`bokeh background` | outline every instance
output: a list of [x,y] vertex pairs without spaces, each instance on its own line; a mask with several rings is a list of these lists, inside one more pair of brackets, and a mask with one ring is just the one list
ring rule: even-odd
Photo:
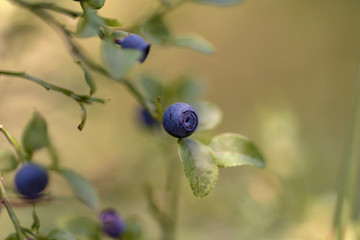
[[[217,54],[209,56],[186,49],[153,45],[148,60],[133,72],[134,77],[142,72],[154,74],[166,84],[170,84],[179,75],[189,72],[198,76],[203,89],[199,94],[200,98],[217,104],[223,111],[223,122],[211,134],[226,132],[242,133],[252,139],[266,156],[268,167],[262,170],[249,167],[221,169],[219,180],[215,188],[207,197],[200,199],[194,197],[188,183],[182,174],[178,233],[179,239],[259,239],[268,240],[276,239],[298,240],[327,239],[330,235],[330,229],[342,159],[346,126],[353,86],[360,54],[360,3],[356,1],[310,0],[249,0],[232,7],[218,7],[189,3],[167,15],[165,19],[175,33],[196,32],[210,41],[217,48]],[[18,138],[34,110],[38,110],[47,120],[50,134],[64,166],[74,169],[88,179],[99,192],[102,207],[114,206],[121,214],[139,219],[146,239],[158,239],[159,229],[149,213],[143,191],[144,181],[154,185],[158,195],[162,196],[165,183],[165,163],[158,153],[159,149],[150,132],[143,128],[137,120],[138,104],[120,84],[95,74],[98,90],[95,96],[112,99],[104,105],[96,104],[88,108],[88,120],[82,133],[76,129],[80,119],[80,109],[74,101],[58,93],[48,91],[23,79],[0,76],[0,123]],[[86,94],[88,90],[80,68],[76,66],[61,37],[47,25],[27,11],[12,5],[11,1],[0,0],[0,69],[28,72],[49,82]],[[68,217],[76,214],[96,218],[96,214],[75,200],[64,182],[54,174],[49,190],[56,198],[53,202],[39,206],[38,211],[44,233]],[[99,13],[104,16],[117,18],[127,27],[152,12],[158,5],[157,1],[108,1]],[[97,37],[78,41],[94,59],[101,63],[101,42]],[[4,209],[0,216],[0,239],[4,239],[13,228]],[[31,223],[31,208],[18,207],[14,209],[25,226]],[[80,10],[77,1],[56,1],[65,7]],[[12,197],[12,174],[7,174],[4,180]],[[38,161],[47,164],[49,159],[44,151],[35,156]],[[76,20],[60,17],[73,30],[76,25]],[[5,138],[0,137],[0,148],[11,148]]]

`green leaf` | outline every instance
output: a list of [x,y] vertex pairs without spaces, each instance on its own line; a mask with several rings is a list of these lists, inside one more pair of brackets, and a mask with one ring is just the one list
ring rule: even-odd
[[103,7],[104,5],[105,0],[85,0],[85,1],[88,5],[90,7],[94,9],[99,9]]
[[133,66],[137,64],[140,57],[141,57],[142,52],[134,49],[122,49],[118,46],[114,44],[113,39],[105,39],[104,42],[103,52],[105,61],[108,67],[109,72],[113,77],[119,81],[122,81],[122,79]]
[[83,64],[79,61],[77,61],[77,64],[81,67],[84,72],[84,74],[85,80],[90,89],[90,95],[92,95],[96,90],[96,86],[94,81],[90,73]]
[[198,98],[201,93],[202,88],[199,81],[198,77],[194,75],[190,74],[183,74],[185,75],[181,75],[175,79],[176,83],[171,86],[174,86],[174,90],[171,91],[175,98],[182,101],[187,102],[196,99],[194,98]]
[[6,240],[18,240],[17,234],[15,233],[13,233],[11,234],[4,239]]
[[170,38],[170,31],[168,27],[166,25],[161,15],[158,15],[146,22],[141,26],[141,31],[144,36],[151,41],[157,44],[163,44],[167,43]]
[[218,167],[210,149],[206,146],[196,140],[187,139],[183,138],[178,140],[178,148],[179,154],[183,167],[186,176],[189,182],[195,196],[200,198],[206,196],[213,188],[218,178]]
[[199,119],[198,128],[197,126],[197,131],[210,130],[218,126],[222,119],[222,112],[220,108],[215,105],[215,104],[203,101],[196,101],[198,102],[191,103],[191,105],[196,111],[198,115]]
[[48,146],[50,145],[50,141],[48,136],[47,125],[45,120],[36,110],[33,114],[33,116],[28,123],[23,133],[22,140],[22,144],[25,151],[30,155],[32,155],[35,151]]
[[172,38],[171,41],[172,44],[176,45],[176,46],[189,48],[200,52],[208,54],[212,54],[215,53],[215,49],[213,45],[205,39],[202,37],[196,34],[183,34],[185,35],[180,35]]
[[118,19],[112,18],[102,17],[102,18],[107,26],[114,27],[122,27],[123,25],[122,23],[117,20]]
[[47,239],[50,240],[76,240],[76,238],[71,235],[72,234],[62,229],[55,229],[48,234]]
[[231,167],[245,165],[250,165],[261,168],[265,167],[265,162],[263,156],[255,145],[255,144],[243,136],[237,134],[231,133],[226,133],[213,137],[210,143],[209,147],[213,150],[217,163],[219,167]]
[[71,170],[67,169],[61,169],[57,171],[57,172],[63,176],[72,189],[75,194],[79,200],[89,207],[93,209],[96,209],[98,205],[98,197],[95,191],[91,185],[81,176],[77,173]]
[[154,101],[157,97],[162,96],[164,89],[163,85],[153,76],[148,74],[143,73],[141,76],[139,81],[142,89],[145,93],[145,94],[150,100]]
[[193,2],[199,3],[210,4],[222,6],[226,6],[236,4],[242,2],[239,0],[190,0]]
[[64,229],[68,230],[68,231],[77,236],[81,236],[84,237],[89,240],[99,240],[100,238],[100,226],[98,222],[98,221],[92,219],[87,217],[79,216],[80,217],[75,217],[67,220],[63,225]]
[[13,152],[7,149],[0,149],[0,173],[10,172],[11,171],[17,168],[19,162]]
[[124,234],[122,235],[121,240],[138,240],[142,239],[142,230],[138,223],[133,220],[126,220],[126,228]]
[[79,20],[76,31],[76,36],[80,38],[88,38],[94,36],[98,34],[100,30],[100,28],[106,25],[105,21],[99,16],[98,16],[96,11],[90,8],[85,8],[84,10],[84,14]]

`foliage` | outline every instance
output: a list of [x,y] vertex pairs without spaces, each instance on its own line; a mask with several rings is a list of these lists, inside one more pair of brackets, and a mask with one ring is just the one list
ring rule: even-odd
[[[97,11],[104,6],[105,0],[82,0],[73,2],[81,5],[83,12],[78,12],[60,7],[53,3],[42,2],[34,3],[23,0],[8,0],[30,11],[60,32],[65,41],[69,46],[75,62],[84,72],[84,80],[89,88],[89,94],[81,95],[62,87],[47,82],[39,78],[20,71],[0,70],[0,75],[25,79],[42,86],[46,89],[59,92],[79,103],[81,111],[81,121],[77,129],[82,130],[85,125],[87,117],[86,106],[92,103],[107,103],[105,99],[93,97],[98,88],[95,83],[93,74],[98,73],[123,85],[155,120],[161,121],[164,108],[174,101],[187,101],[197,110],[199,117],[199,123],[197,131],[192,138],[183,138],[178,140],[178,154],[186,177],[195,196],[201,198],[209,194],[218,180],[219,168],[245,165],[250,165],[261,168],[265,166],[264,158],[253,142],[240,135],[231,133],[218,135],[208,139],[205,144],[201,137],[203,133],[213,129],[221,122],[222,116],[221,110],[214,104],[198,99],[198,89],[196,84],[190,76],[180,76],[174,84],[164,85],[156,78],[145,74],[137,81],[129,78],[129,72],[135,68],[140,69],[142,52],[138,49],[124,49],[115,40],[136,33],[142,35],[153,44],[187,48],[208,54],[213,54],[215,49],[210,42],[195,33],[173,34],[166,20],[166,15],[172,10],[188,2],[211,4],[216,5],[231,5],[238,1],[210,0],[179,0],[175,1],[161,0],[159,8],[143,21],[130,26],[124,26],[118,20],[101,16]],[[33,162],[37,152],[41,149],[47,149],[50,163],[46,170],[52,171],[61,176],[73,191],[76,198],[93,210],[98,211],[99,201],[96,191],[89,182],[76,172],[61,165],[59,158],[50,138],[46,119],[36,110],[22,133],[21,144],[0,124],[0,130],[13,146],[17,156],[7,149],[0,149],[0,172],[5,173],[13,171],[21,164],[28,162]],[[86,239],[101,239],[101,233],[98,220],[81,216],[70,219],[59,228],[55,227],[50,233],[45,234],[41,232],[40,218],[36,215],[35,207],[38,201],[29,201],[24,204],[34,205],[33,218],[33,224],[31,228],[27,228],[21,225],[14,212],[8,200],[4,186],[0,180],[1,191],[0,196],[17,231],[6,239],[17,239],[70,240],[75,239],[79,236]],[[176,214],[178,198],[178,188],[176,184],[176,179],[170,179],[173,185],[169,187],[173,197],[168,203],[171,214],[164,213],[159,205],[153,198],[151,187],[147,191],[149,205],[162,230],[162,238],[170,240],[175,238]],[[88,38],[97,36],[101,41],[104,64],[99,64],[89,58],[77,43],[75,38]],[[143,238],[137,221],[129,220],[127,224],[127,229],[121,239],[130,239],[134,240]],[[55,12],[78,19],[75,33],[71,31],[51,14]],[[165,146],[167,136],[163,135],[162,142]],[[46,192],[45,197],[52,194]]]

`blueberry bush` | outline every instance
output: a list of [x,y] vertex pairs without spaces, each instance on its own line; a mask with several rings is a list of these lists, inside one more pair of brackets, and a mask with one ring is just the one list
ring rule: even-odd
[[[153,138],[160,134],[160,145],[169,145],[165,132],[178,139],[178,156],[185,174],[195,197],[202,198],[209,194],[216,184],[220,168],[247,165],[263,168],[265,164],[263,156],[254,144],[244,136],[233,133],[220,134],[214,137],[205,137],[200,134],[217,126],[221,118],[221,111],[214,104],[198,100],[195,85],[189,80],[181,82],[179,86],[164,86],[154,78],[146,77],[138,81],[128,74],[135,68],[140,72],[142,63],[147,60],[148,54],[157,54],[151,50],[151,44],[187,48],[207,54],[214,54],[214,48],[207,40],[196,34],[174,36],[164,19],[165,15],[181,5],[192,1],[180,0],[173,1],[161,0],[158,9],[134,25],[124,26],[119,20],[101,16],[98,11],[106,4],[104,0],[86,0],[74,1],[73,5],[80,4],[82,12],[62,7],[55,2],[35,2],[24,0],[10,0],[13,4],[28,11],[48,24],[57,31],[67,45],[76,65],[84,72],[84,79],[89,88],[89,94],[78,94],[71,90],[48,82],[28,73],[32,69],[0,69],[0,75],[25,79],[41,86],[48,90],[59,92],[72,99],[80,106],[81,119],[77,129],[81,131],[86,126],[87,108],[90,104],[106,104],[109,100],[93,96],[97,90],[94,74],[99,74],[119,83],[141,104],[139,119],[144,127],[150,129],[149,138]],[[115,239],[131,240],[146,239],[146,233],[142,234],[141,227],[136,221],[123,219],[120,213],[110,207],[101,211],[95,219],[82,216],[72,218],[62,227],[55,226],[50,232],[43,232],[36,210],[36,205],[53,197],[48,183],[52,175],[47,172],[56,173],[66,181],[78,199],[96,213],[99,208],[99,199],[95,189],[80,175],[75,171],[62,166],[56,150],[50,138],[46,119],[37,110],[34,114],[23,131],[21,142],[7,130],[6,126],[0,125],[0,130],[13,147],[16,154],[6,149],[1,149],[1,163],[0,198],[14,226],[14,233],[8,236],[6,240],[17,239],[69,240],[78,238],[91,239],[99,239],[105,236]],[[169,164],[168,189],[171,195],[166,204],[169,209],[164,210],[155,199],[152,186],[146,185],[145,190],[150,209],[161,230],[161,239],[175,239],[179,195],[178,176],[173,169],[180,167],[175,164]],[[25,206],[33,207],[33,223],[31,227],[24,226],[16,215],[3,183],[7,181],[8,173],[16,172],[13,189]],[[86,54],[76,39],[98,37],[101,42],[104,59],[104,64],[99,64]],[[75,32],[54,16],[55,13],[76,19],[77,23]],[[195,4],[232,5],[238,1],[210,0],[192,0]],[[36,156],[40,149],[47,149],[50,164],[44,165],[36,161]],[[187,138],[195,132],[198,137]],[[171,158],[167,161],[175,161]]]
[[[68,86],[65,81],[56,81],[72,70],[62,67],[51,70],[51,74],[44,77],[32,69],[18,69],[15,64],[0,67],[0,80],[16,79],[25,80],[52,93],[57,92],[76,106],[80,116],[79,121],[70,126],[64,124],[61,129],[70,128],[82,135],[93,131],[87,122],[104,113],[107,105],[114,101],[104,94],[104,89],[116,83],[138,103],[135,116],[125,116],[129,122],[135,122],[144,134],[144,140],[157,146],[152,150],[147,149],[143,165],[139,166],[138,175],[147,173],[154,177],[166,175],[162,185],[151,180],[139,183],[144,187],[130,187],[133,193],[141,192],[142,196],[138,201],[146,205],[152,221],[148,227],[142,220],[142,216],[125,214],[118,208],[123,204],[121,195],[132,194],[120,187],[115,190],[105,186],[127,171],[109,164],[106,157],[100,159],[96,169],[107,164],[110,171],[102,175],[102,185],[90,183],[81,173],[87,170],[67,167],[59,153],[67,150],[58,148],[50,127],[60,122],[50,122],[48,116],[35,108],[26,126],[19,132],[8,127],[1,118],[5,113],[0,113],[0,131],[10,149],[0,145],[0,217],[10,219],[12,226],[11,233],[3,237],[7,240],[61,240],[86,239],[90,240],[109,239],[134,240],[149,239],[149,231],[154,232],[158,239],[167,240],[178,239],[180,203],[188,191],[196,201],[192,207],[198,208],[212,191],[221,192],[222,185],[214,190],[221,169],[237,174],[253,171],[251,167],[264,168],[266,164],[262,150],[253,141],[241,134],[229,132],[213,134],[212,130],[218,126],[222,119],[222,111],[216,104],[203,100],[196,80],[191,74],[177,75],[173,81],[165,82],[159,77],[148,73],[145,66],[161,51],[167,52],[192,50],[207,55],[215,54],[215,46],[197,33],[177,34],[178,30],[167,19],[177,9],[184,6],[198,8],[212,6],[215,11],[221,11],[219,7],[231,8],[241,2],[237,0],[160,0],[136,21],[129,24],[123,19],[104,16],[101,10],[111,1],[99,0],[3,0],[0,4],[0,11],[5,1],[20,10],[15,20],[21,23],[19,28],[14,22],[13,35],[19,36],[28,29],[20,28],[27,23],[26,17],[22,18],[21,13],[26,12],[37,26],[42,24],[50,26],[41,38],[54,34],[67,50],[72,63],[83,75]],[[226,192],[234,203],[239,196],[241,200],[237,210],[243,215],[249,229],[242,229],[243,235],[227,239],[288,239],[286,233],[278,231],[282,227],[293,224],[291,217],[306,218],[304,206],[310,201],[304,196],[305,185],[313,185],[299,177],[304,168],[296,167],[291,171],[281,169],[293,155],[299,156],[298,143],[294,144],[284,132],[292,132],[294,122],[286,111],[279,111],[276,116],[269,115],[262,118],[266,126],[280,121],[280,126],[268,134],[268,149],[276,149],[271,170],[259,178],[253,177],[247,182],[232,182],[231,191]],[[337,197],[330,234],[335,239],[345,239],[349,218],[355,223],[360,216],[357,204],[359,190],[352,191],[356,186],[356,148],[358,141],[355,129],[359,96],[359,78],[357,78],[350,119],[344,168]],[[229,211],[213,204],[206,211],[223,211],[223,217],[217,224],[205,227],[204,232],[232,222]],[[58,209],[56,203],[67,198],[63,195],[67,188],[71,190],[71,200],[77,201],[85,210],[75,211],[73,206]],[[32,36],[37,32],[32,32],[16,39],[21,42],[17,50],[31,46]],[[54,221],[39,211],[41,205],[47,205],[60,221]],[[277,204],[272,203],[273,192],[267,192],[269,184],[280,193],[284,187],[284,192]],[[104,204],[103,195],[98,193],[101,187],[101,193],[108,191],[108,195],[115,195],[113,205]],[[93,135],[97,144],[110,145],[110,140],[103,135]],[[113,130],[113,135],[138,148],[142,146]],[[149,168],[153,159],[164,160],[161,167]],[[54,106],[61,115],[68,106],[62,103]],[[140,177],[133,174],[131,181],[118,186],[130,185],[139,181]],[[188,185],[184,194],[180,193],[182,177]],[[209,21],[215,32],[220,28],[230,28]],[[292,209],[281,221],[275,212],[285,212]],[[78,93],[77,84],[86,86],[86,93]],[[96,48],[101,48],[101,58],[91,51]],[[237,64],[238,56],[234,55],[230,69]],[[19,214],[19,209],[27,209],[27,216]],[[238,103],[234,102],[230,107],[235,113]],[[102,116],[103,120],[96,125],[106,125],[106,117]],[[14,51],[14,58],[21,58],[21,53]],[[261,95],[263,90],[259,87],[254,95]],[[123,100],[120,110],[130,104]],[[276,158],[286,160],[275,166]],[[86,166],[86,159],[72,159],[72,161],[81,161]],[[71,144],[76,140],[69,136],[66,140]],[[240,166],[250,166],[250,168],[226,169]],[[295,226],[300,232],[308,226]],[[220,236],[227,238],[226,232],[219,231]],[[4,228],[0,221],[0,238]],[[85,43],[91,43],[91,49],[86,49]],[[11,34],[3,34],[11,42]],[[244,196],[249,195],[258,205]],[[133,151],[142,151],[136,148],[128,148]],[[66,187],[57,184],[59,179]],[[274,206],[264,207],[263,202]],[[241,94],[241,89],[236,89],[236,94]],[[165,69],[159,75],[167,75]],[[235,22],[232,31],[237,31]],[[318,177],[320,168],[315,168]],[[49,63],[58,59],[48,59]],[[253,209],[260,211],[254,215]],[[136,13],[137,9],[128,9]],[[274,177],[272,171],[279,176]],[[16,119],[15,115],[8,118]]]

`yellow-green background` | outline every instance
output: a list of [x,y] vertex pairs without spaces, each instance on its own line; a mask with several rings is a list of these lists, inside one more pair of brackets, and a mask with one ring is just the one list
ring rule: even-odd
[[[200,98],[216,103],[223,111],[224,117],[222,123],[213,133],[230,132],[241,133],[254,140],[266,157],[268,165],[264,171],[248,167],[221,169],[219,180],[214,190],[206,198],[198,199],[193,196],[188,183],[183,175],[180,202],[179,240],[229,239],[297,240],[328,239],[331,235],[330,226],[335,201],[339,169],[341,168],[347,119],[353,85],[360,54],[360,3],[356,1],[314,0],[249,0],[233,7],[219,8],[207,5],[187,4],[165,17],[175,34],[195,32],[209,40],[217,48],[217,53],[211,56],[180,48],[153,46],[147,60],[133,72],[150,72],[158,75],[166,82],[185,72],[192,72],[200,76],[205,89]],[[95,104],[88,107],[88,120],[82,133],[76,129],[80,116],[79,107],[74,101],[58,93],[45,91],[42,87],[21,79],[0,76],[0,123],[20,140],[22,130],[34,110],[38,110],[47,120],[51,137],[59,152],[63,165],[74,169],[87,178],[100,193],[102,207],[112,206],[125,216],[134,216],[140,220],[146,239],[158,239],[159,229],[149,214],[143,192],[143,183],[148,180],[155,186],[159,197],[163,195],[165,175],[164,160],[158,158],[157,147],[151,135],[136,123],[138,104],[120,84],[95,74],[98,90],[95,96],[112,99],[106,105]],[[6,0],[0,0],[0,69],[26,71],[47,81],[86,94],[88,90],[80,68],[75,65],[62,38],[45,24],[25,10],[19,8]],[[52,175],[49,191],[55,198],[53,202],[40,205],[38,209],[44,233],[70,215],[78,214],[96,218],[95,214],[76,201],[62,180]],[[107,0],[104,8],[99,11],[100,15],[116,18],[126,25],[130,25],[152,12],[157,6],[156,1],[133,0]],[[101,61],[99,38],[78,40],[93,58]],[[0,239],[4,238],[13,228],[3,208],[0,217]],[[31,223],[31,208],[16,207],[16,212],[24,225]],[[3,176],[11,197],[16,197],[12,192],[12,174]],[[76,1],[55,1],[66,7],[81,10]],[[77,25],[75,20],[60,17],[72,30]],[[39,162],[48,163],[46,154],[42,152],[35,156]],[[5,138],[0,137],[0,147],[11,148]],[[348,229],[349,240],[353,231]]]

